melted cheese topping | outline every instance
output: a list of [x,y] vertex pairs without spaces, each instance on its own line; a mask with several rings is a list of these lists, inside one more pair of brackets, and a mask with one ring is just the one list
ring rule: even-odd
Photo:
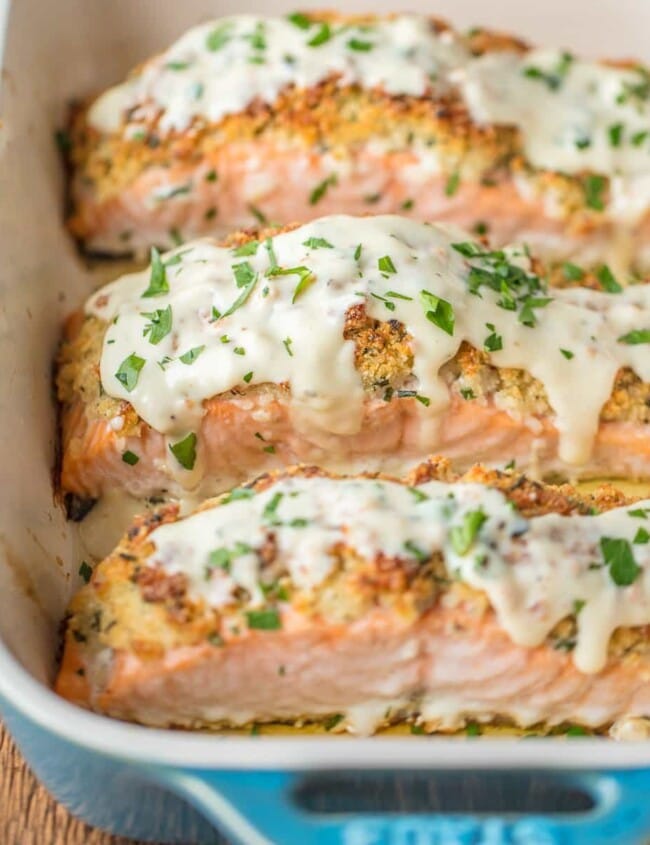
[[344,545],[371,560],[380,552],[389,557],[424,561],[441,552],[450,576],[486,593],[502,627],[516,644],[531,647],[541,644],[559,621],[573,614],[577,614],[577,641],[569,644],[576,666],[583,672],[597,672],[605,665],[609,639],[616,627],[644,625],[650,623],[650,499],[594,516],[563,516],[552,514],[525,520],[500,491],[476,484],[430,482],[413,489],[396,482],[367,479],[287,478],[257,494],[241,489],[225,503],[156,529],[149,535],[156,548],[148,561],[170,572],[183,571],[189,578],[192,591],[217,608],[235,603],[235,588],[245,589],[251,607],[265,604],[265,589],[277,575],[277,563],[270,576],[261,567],[258,552],[271,531],[275,538],[277,556],[297,589],[310,592],[326,581],[336,565],[336,546]]
[[[166,255],[163,263],[149,271],[125,276],[92,295],[86,310],[110,323],[105,335],[100,367],[103,388],[109,395],[129,401],[143,420],[159,431],[177,438],[197,429],[204,411],[203,401],[237,386],[289,383],[292,423],[297,430],[351,435],[360,432],[366,395],[354,363],[354,342],[342,338],[347,311],[362,302],[372,318],[399,320],[409,332],[414,358],[408,395],[418,397],[422,453],[436,450],[436,425],[449,404],[450,392],[438,372],[456,354],[463,340],[488,351],[494,366],[524,368],[544,385],[560,436],[559,458],[578,467],[589,460],[602,406],[610,395],[618,368],[630,365],[644,381],[650,380],[650,360],[646,345],[650,340],[650,286],[633,286],[616,295],[580,289],[546,291],[522,249],[489,253],[455,228],[422,224],[392,215],[369,218],[334,216],[318,220],[260,243],[229,250],[207,240],[197,241]],[[390,401],[392,396],[381,391],[373,401]],[[157,277],[156,295],[149,295]]]
[[614,219],[637,220],[650,205],[650,72],[643,67],[623,69],[579,59],[556,50],[533,50],[523,55],[503,50],[474,58],[457,34],[447,30],[437,33],[426,16],[400,15],[363,25],[310,23],[300,14],[292,19],[241,15],[203,24],[188,31],[166,51],[143,66],[140,71],[96,100],[89,112],[89,122],[103,132],[119,132],[127,113],[126,135],[137,133],[140,123],[160,113],[160,131],[185,130],[195,117],[217,122],[227,115],[241,112],[256,100],[271,104],[288,85],[309,88],[335,75],[341,85],[356,84],[366,89],[378,87],[392,95],[427,96],[453,86],[460,92],[474,122],[516,127],[521,132],[526,155],[534,167],[577,174],[590,170],[612,178],[609,212]]

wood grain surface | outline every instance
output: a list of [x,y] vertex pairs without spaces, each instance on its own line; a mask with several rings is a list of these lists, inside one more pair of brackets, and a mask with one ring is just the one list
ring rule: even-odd
[[145,845],[120,837],[113,837],[90,827],[71,816],[64,808],[57,804],[37,781],[25,764],[11,739],[0,724],[0,844],[5,845]]

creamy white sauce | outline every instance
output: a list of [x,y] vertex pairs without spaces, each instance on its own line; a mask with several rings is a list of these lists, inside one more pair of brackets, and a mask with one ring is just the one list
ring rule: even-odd
[[[561,516],[553,513],[525,520],[499,491],[477,484],[429,482],[414,490],[396,482],[361,479],[295,478],[283,479],[265,491],[216,506],[154,530],[149,537],[155,546],[148,563],[188,575],[191,591],[217,608],[234,603],[236,587],[245,589],[249,607],[266,603],[264,588],[278,578],[278,562],[298,590],[309,592],[324,583],[335,567],[337,545],[344,544],[370,560],[380,552],[389,557],[424,560],[441,551],[449,575],[486,593],[501,626],[516,644],[532,648],[542,643],[559,621],[577,612],[576,642],[562,644],[582,672],[597,672],[605,666],[610,635],[616,628],[650,623],[650,499],[593,516]],[[603,538],[623,544],[633,559],[634,579],[625,586],[613,560],[600,544]],[[272,533],[277,551],[274,566],[266,573],[257,554]],[[478,513],[482,516],[472,531],[467,528]],[[469,530],[469,539],[459,539],[461,529]]]
[[437,34],[426,16],[403,15],[366,25],[314,24],[301,27],[284,18],[239,15],[205,23],[189,30],[165,52],[148,63],[137,75],[102,95],[91,108],[89,118],[92,124],[104,131],[118,131],[127,108],[138,108],[132,119],[139,119],[161,109],[161,130],[184,130],[195,116],[216,122],[228,114],[240,112],[256,99],[271,104],[287,86],[311,87],[336,74],[341,85],[358,84],[365,88],[380,87],[394,95],[423,96],[437,80],[444,80],[449,69],[465,59],[465,50],[451,32]]
[[650,202],[650,76],[647,71],[610,67],[596,62],[573,59],[557,50],[532,50],[524,55],[507,52],[490,53],[469,62],[454,74],[473,117],[477,122],[517,126],[522,132],[526,157],[535,167],[575,174],[590,171],[611,176],[610,211],[613,217],[633,220],[645,213]]
[[142,122],[160,113],[160,131],[183,130],[197,117],[216,122],[229,114],[241,112],[256,100],[271,104],[290,84],[305,89],[335,74],[341,85],[357,84],[366,89],[380,87],[390,94],[420,97],[454,86],[460,92],[475,122],[515,126],[521,131],[526,155],[534,166],[573,174],[591,170],[612,178],[608,210],[612,218],[630,223],[644,214],[650,205],[650,78],[645,70],[613,68],[550,49],[533,50],[523,55],[510,51],[492,52],[478,58],[471,55],[460,38],[450,31],[435,32],[426,16],[399,15],[367,25],[313,24],[301,29],[287,18],[240,15],[209,22],[191,29],[163,53],[150,61],[137,73],[99,97],[90,109],[89,122],[105,133],[123,130],[131,138]]
[[[92,295],[86,310],[109,322],[101,357],[101,382],[107,394],[130,402],[144,421],[176,442],[200,425],[204,400],[237,386],[286,382],[291,388],[290,411],[296,431],[353,434],[360,432],[365,396],[354,362],[354,343],[342,339],[346,313],[353,306],[363,302],[371,318],[398,320],[408,328],[414,355],[413,377],[403,386],[419,397],[421,447],[423,452],[436,450],[436,425],[450,403],[449,389],[438,373],[465,340],[480,350],[488,346],[494,366],[524,368],[544,385],[560,436],[559,454],[562,461],[578,466],[589,460],[602,406],[610,395],[617,369],[630,365],[643,380],[650,381],[650,357],[645,343],[629,344],[618,340],[633,331],[650,329],[650,286],[634,286],[617,295],[579,289],[536,291],[534,298],[548,304],[534,308],[535,327],[521,323],[521,302],[515,311],[503,307],[502,294],[483,285],[478,296],[470,291],[471,269],[485,267],[485,258],[464,256],[451,245],[468,242],[468,235],[454,228],[424,224],[393,216],[362,218],[337,216],[320,219],[259,245],[255,254],[243,256],[207,240],[190,243],[164,257],[169,291],[153,297],[142,297],[150,283],[150,271],[125,276]],[[453,335],[429,319],[437,297],[454,309]],[[154,345],[147,330],[153,311],[171,313],[169,332]],[[530,264],[522,249],[508,251],[510,269],[519,267],[530,280]],[[293,303],[300,274],[273,275],[274,269],[300,268],[310,282]],[[116,376],[134,354],[141,368],[127,385]],[[236,275],[255,283],[247,300],[229,315],[223,317],[247,288],[237,286]],[[390,398],[381,387],[374,398],[378,403]],[[200,350],[192,363],[185,363],[191,350]],[[435,297],[423,301],[422,290]]]

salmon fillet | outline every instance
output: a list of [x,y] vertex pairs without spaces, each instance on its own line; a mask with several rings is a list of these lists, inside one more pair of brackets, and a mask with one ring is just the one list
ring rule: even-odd
[[263,477],[206,504],[183,520],[173,504],[136,521],[113,553],[100,563],[69,605],[57,692],[77,704],[112,716],[158,726],[207,727],[240,726],[252,721],[317,722],[364,734],[403,720],[418,722],[417,732],[457,729],[467,720],[548,726],[570,722],[601,729],[625,717],[650,717],[650,651],[648,647],[647,502],[632,503],[612,488],[600,488],[594,496],[580,496],[570,487],[547,487],[514,473],[474,468],[459,479],[444,460],[434,459],[418,467],[402,482],[384,475],[346,478],[303,467]]
[[[69,131],[71,230],[88,251],[113,254],[139,252],[154,244],[167,248],[200,235],[217,235],[267,222],[277,226],[333,213],[404,213],[420,220],[446,220],[490,235],[495,246],[523,239],[554,261],[573,256],[584,263],[610,262],[619,273],[650,268],[650,165],[641,157],[650,140],[643,128],[649,70],[633,62],[604,65],[582,62],[566,53],[537,51],[516,38],[479,29],[462,36],[439,20],[414,16],[354,17],[330,13],[297,14],[288,19],[243,17],[211,22],[188,32],[172,48],[136,69],[124,84],[74,110]],[[608,72],[607,78],[574,91],[584,75]],[[592,99],[593,126],[574,103]],[[597,99],[600,90],[620,93],[620,103]],[[559,137],[568,149],[558,153]],[[241,52],[250,43],[254,55]]]
[[[364,218],[331,217],[297,228],[234,236],[225,248],[201,241],[158,259],[149,271],[122,279],[93,295],[85,312],[71,316],[58,357],[57,381],[62,435],[61,489],[71,502],[93,499],[116,487],[140,497],[191,490],[210,496],[261,472],[303,462],[336,469],[402,471],[435,450],[465,468],[478,461],[497,466],[512,462],[531,472],[579,477],[650,477],[650,392],[640,335],[614,330],[610,353],[602,352],[614,312],[636,329],[646,319],[648,286],[633,286],[617,294],[603,293],[602,283],[622,290],[606,266],[594,277],[569,264],[571,279],[556,277],[547,288],[540,265],[520,255],[530,272],[476,242],[455,243],[465,235],[392,217]],[[468,292],[466,280],[478,272],[502,286],[512,276],[513,292],[523,279],[538,292],[519,301],[537,303],[532,325],[500,298],[489,312],[491,291]],[[239,275],[245,269],[256,288],[234,314],[208,317],[238,295],[230,263]],[[140,383],[124,386],[124,373],[113,374],[137,343],[143,375],[130,373]],[[157,297],[137,296],[163,265],[170,291]],[[439,297],[455,312],[456,329],[442,326],[427,304]],[[580,430],[586,447],[569,459],[562,451],[562,439]],[[379,273],[384,289],[372,282],[367,295],[361,292],[366,273],[377,273],[373,249],[390,272]],[[191,471],[183,470],[171,449],[178,442],[192,446]],[[149,335],[154,304],[159,319],[168,318],[164,339]],[[208,315],[189,336],[183,327],[198,314]],[[209,279],[215,293],[188,306],[189,297],[202,297]],[[297,277],[311,285],[294,302]],[[407,263],[417,259],[423,276],[413,279]],[[221,390],[213,395],[202,383],[215,377]],[[351,286],[349,299],[340,299],[339,279]],[[283,265],[264,270],[267,252]],[[178,427],[181,415],[189,414],[187,428]],[[292,389],[289,372],[303,380]],[[448,351],[436,352],[439,343],[450,343]],[[464,258],[468,250],[488,258]],[[274,345],[268,340],[271,328],[278,335]],[[425,312],[414,301],[424,295]],[[133,296],[123,307],[111,303]],[[260,321],[256,309],[269,307]],[[424,319],[419,334],[414,321]],[[461,319],[474,321],[463,329]]]

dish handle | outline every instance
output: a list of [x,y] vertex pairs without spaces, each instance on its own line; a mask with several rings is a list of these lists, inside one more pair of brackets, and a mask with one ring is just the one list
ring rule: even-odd
[[[195,770],[156,772],[156,778],[187,799],[230,840],[243,845],[639,845],[647,840],[650,829],[650,771],[640,770],[585,772],[542,773],[543,777],[557,788],[587,796],[591,806],[578,812],[531,814],[519,812],[462,811],[456,812],[372,813],[317,811],[301,806],[300,796],[305,780],[317,778],[316,772]],[[534,773],[505,773],[494,770],[468,775],[489,778],[493,787],[500,777],[515,778],[535,777]],[[376,777],[378,772],[356,772],[361,789],[367,775]],[[383,776],[398,780],[405,772],[392,772]],[[323,777],[336,777],[330,770]]]

